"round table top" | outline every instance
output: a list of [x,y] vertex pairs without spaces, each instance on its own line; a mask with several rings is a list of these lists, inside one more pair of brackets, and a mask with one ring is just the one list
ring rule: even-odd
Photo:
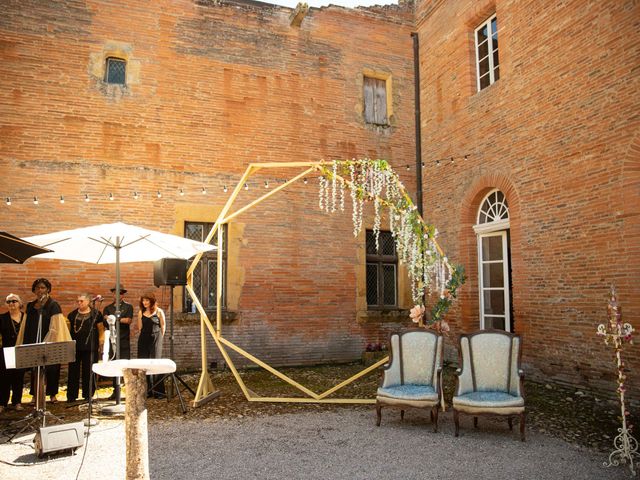
[[175,372],[176,368],[175,362],[169,359],[162,358],[160,359],[123,359],[93,364],[92,368],[94,372],[100,375],[108,377],[122,377],[124,369],[132,369],[145,370],[147,375],[164,374]]

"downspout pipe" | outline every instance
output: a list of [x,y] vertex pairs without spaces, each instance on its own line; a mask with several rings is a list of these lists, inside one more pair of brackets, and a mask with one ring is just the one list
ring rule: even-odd
[[414,87],[415,91],[414,95],[415,125],[416,171],[416,201],[419,214],[423,217],[423,197],[422,174],[422,159],[421,136],[421,121],[420,98],[420,85],[419,38],[417,32],[412,32],[411,36],[413,39],[414,73]]

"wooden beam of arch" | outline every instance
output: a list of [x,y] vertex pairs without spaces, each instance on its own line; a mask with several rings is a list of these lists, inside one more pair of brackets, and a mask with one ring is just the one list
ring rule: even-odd
[[[219,392],[214,392],[209,375],[206,348],[206,328],[208,330],[248,401],[308,403],[343,403],[366,404],[376,403],[374,398],[327,398],[340,389],[376,369],[388,361],[389,357],[384,358],[324,392],[317,394],[223,337],[222,332],[222,253],[224,249],[221,226],[245,212],[253,208],[280,191],[315,171],[330,175],[334,174],[325,167],[333,162],[272,162],[270,163],[250,163],[226,202],[211,230],[205,239],[205,243],[210,243],[214,235],[218,234],[217,254],[218,270],[216,292],[217,305],[216,312],[216,327],[212,325],[193,288],[193,272],[203,254],[198,254],[191,263],[187,273],[187,290],[200,314],[201,328],[201,340],[202,372],[193,405],[198,406]],[[303,392],[308,397],[267,397],[257,395],[246,386],[225,347],[229,348]],[[305,168],[301,173],[232,213],[229,213],[244,185],[251,176],[263,169],[272,169]],[[353,190],[354,185],[348,180],[336,174],[336,178]],[[380,202],[392,208],[385,199],[377,197]],[[437,248],[443,256],[442,250],[434,239]],[[403,195],[408,196],[403,187]]]

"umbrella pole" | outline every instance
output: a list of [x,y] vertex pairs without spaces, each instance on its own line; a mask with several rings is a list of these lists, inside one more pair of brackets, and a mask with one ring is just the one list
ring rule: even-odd
[[[116,321],[115,324],[115,348],[116,360],[120,360],[120,318],[121,314],[120,305],[120,251],[122,243],[122,237],[116,237],[114,248],[115,248],[116,268],[115,310]],[[116,377],[114,390],[115,400],[115,405],[111,406],[107,406],[102,409],[102,412],[106,414],[123,414],[125,410],[124,405],[121,404],[121,398],[120,377]]]

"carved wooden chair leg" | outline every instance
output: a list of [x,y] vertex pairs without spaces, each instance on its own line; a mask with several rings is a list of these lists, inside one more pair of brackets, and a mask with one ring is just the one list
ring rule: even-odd
[[438,407],[437,405],[432,408],[431,414],[431,418],[434,425],[434,433],[438,433]]
[[377,422],[376,425],[379,426],[380,426],[381,422],[381,413],[382,407],[380,403],[376,403]]
[[433,424],[434,421],[434,416],[433,407],[432,410],[430,412],[430,419]]
[[458,437],[459,435],[459,415],[458,411],[454,409],[453,412],[455,428],[455,437]]
[[403,409],[401,409],[401,420],[405,419],[404,418],[405,410]]
[[477,428],[478,426],[478,417],[476,416],[474,416],[474,428]]
[[511,416],[509,416],[508,419],[508,424],[510,431],[513,431],[513,420]]
[[523,443],[525,440],[525,419],[526,415],[523,411],[520,415],[520,438]]

